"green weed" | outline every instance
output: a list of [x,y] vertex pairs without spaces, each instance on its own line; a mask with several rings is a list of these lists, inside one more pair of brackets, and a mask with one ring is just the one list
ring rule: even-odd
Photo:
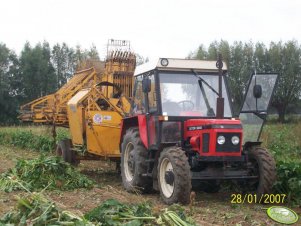
[[289,204],[301,206],[301,135],[301,123],[300,123],[288,124],[270,124],[265,127],[262,138],[263,142],[263,146],[267,147],[271,152],[273,154],[276,161],[277,176],[277,180],[274,186],[274,193],[286,194],[288,198],[287,201]]
[[274,189],[276,193],[281,194],[286,194],[288,203],[299,206],[301,206],[301,166],[300,162],[292,161],[278,161],[277,164],[277,181],[274,186]]
[[45,152],[53,151],[55,148],[56,142],[66,138],[69,138],[69,134],[68,130],[60,128],[61,129],[57,129],[57,134],[56,139],[53,138],[49,127],[5,127],[0,129],[0,145],[10,145],[24,149],[28,149],[33,150]]

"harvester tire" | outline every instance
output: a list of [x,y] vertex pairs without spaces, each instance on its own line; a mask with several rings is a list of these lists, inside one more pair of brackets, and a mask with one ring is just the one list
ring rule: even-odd
[[158,163],[158,185],[160,193],[161,199],[162,197],[163,202],[169,205],[175,203],[180,203],[185,205],[190,203],[190,194],[192,186],[191,183],[191,175],[190,168],[187,156],[186,156],[184,151],[180,148],[176,147],[170,147],[166,148],[161,152]]
[[76,165],[75,166],[79,164],[79,160],[76,159],[76,157],[75,152],[71,149],[72,145],[72,143],[70,139],[64,139],[59,142],[57,146],[56,151],[57,156],[61,156],[65,162],[67,162],[72,165]]
[[123,185],[125,189],[129,192],[141,192],[146,193],[152,191],[152,178],[145,175],[147,172],[147,161],[148,153],[141,140],[140,137],[138,128],[134,127],[136,128],[131,128],[127,130],[123,138],[123,141],[121,145],[121,173]]
[[259,196],[263,194],[268,194],[272,192],[272,187],[276,179],[276,166],[274,158],[269,151],[265,149],[260,147],[255,147],[250,150],[248,158],[249,158],[249,161],[253,161],[257,166],[259,177],[257,184],[256,194]]

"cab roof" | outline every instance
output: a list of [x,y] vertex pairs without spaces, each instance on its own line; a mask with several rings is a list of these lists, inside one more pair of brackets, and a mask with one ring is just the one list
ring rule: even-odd
[[[134,74],[134,76],[137,76],[151,71],[156,69],[166,71],[176,71],[174,70],[183,71],[189,71],[194,70],[198,72],[218,72],[218,68],[216,66],[216,61],[196,60],[192,59],[188,59],[166,58],[159,58],[158,60],[145,63],[136,67]],[[224,61],[223,63],[223,71],[227,71],[227,67]]]

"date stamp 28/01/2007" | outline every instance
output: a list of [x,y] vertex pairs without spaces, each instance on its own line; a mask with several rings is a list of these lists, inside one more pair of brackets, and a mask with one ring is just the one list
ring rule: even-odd
[[231,203],[234,204],[245,204],[243,203],[252,204],[282,204],[284,203],[287,196],[286,194],[264,194],[260,195],[254,194],[231,194]]

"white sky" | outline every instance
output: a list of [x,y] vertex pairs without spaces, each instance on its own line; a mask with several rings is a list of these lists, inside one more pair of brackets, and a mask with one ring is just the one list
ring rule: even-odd
[[26,40],[33,45],[40,41],[47,40],[52,45],[58,42],[65,42],[71,46],[79,44],[84,48],[88,48],[94,43],[103,58],[107,41],[109,38],[130,40],[134,51],[146,57],[154,58],[159,57],[176,57],[183,58],[196,49],[202,43],[208,46],[212,41],[222,39],[227,40],[231,43],[236,40],[249,41],[261,41],[267,44],[271,41],[284,41],[295,39],[300,42],[301,36],[301,1],[295,0],[171,0],[108,0],[104,1],[98,0],[1,0],[0,5],[0,40],[19,54]]

